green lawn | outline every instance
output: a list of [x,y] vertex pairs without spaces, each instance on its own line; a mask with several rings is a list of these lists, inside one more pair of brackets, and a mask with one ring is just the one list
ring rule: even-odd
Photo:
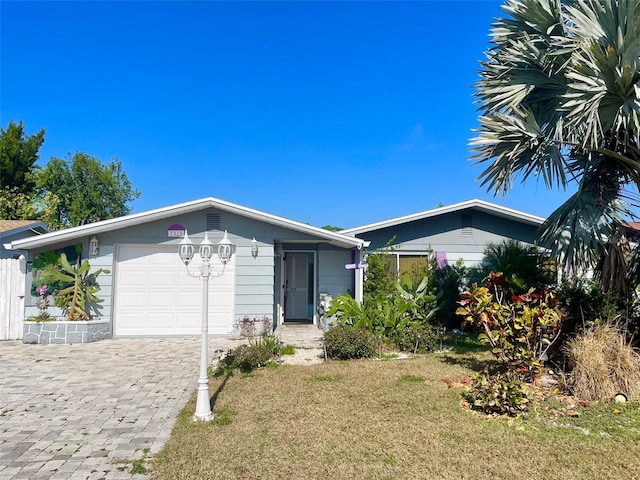
[[191,420],[195,402],[195,395],[181,414],[170,440],[154,460],[152,478],[159,479],[457,479],[640,479],[640,408],[638,404],[627,404],[618,415],[613,413],[614,405],[578,408],[580,417],[565,416],[568,404],[553,399],[538,404],[525,419],[487,418],[460,407],[461,387],[447,385],[469,376],[491,358],[486,352],[425,355],[407,360],[331,362],[313,366],[263,369],[250,375],[211,379],[210,385],[215,401],[213,423],[194,424]]

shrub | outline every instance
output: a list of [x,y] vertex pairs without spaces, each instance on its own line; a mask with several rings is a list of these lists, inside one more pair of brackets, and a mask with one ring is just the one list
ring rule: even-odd
[[373,356],[375,349],[375,336],[367,330],[355,328],[345,325],[338,325],[325,333],[324,338],[327,356],[328,358],[347,359],[367,358]]
[[249,339],[249,345],[257,349],[263,350],[273,356],[281,355],[282,345],[280,341],[280,337],[275,335],[265,335],[254,339]]
[[512,372],[491,374],[485,371],[474,375],[469,391],[463,393],[463,398],[468,402],[471,409],[480,411],[489,414],[505,414],[511,416],[515,416],[528,410],[529,402],[529,392],[527,388],[519,379],[516,374]]
[[638,398],[640,394],[640,354],[631,347],[618,327],[610,323],[605,323],[594,327],[580,335],[574,340],[567,343],[567,352],[573,369],[569,377],[569,385],[575,396],[589,401],[594,400],[604,401],[611,400],[616,393],[623,393],[630,398]]
[[247,345],[241,345],[233,349],[229,350],[225,358],[221,360],[219,371],[229,371],[235,369],[245,372],[249,372],[257,368],[265,366],[273,360],[273,354],[261,345],[256,343]]
[[530,377],[535,377],[541,372],[543,363],[549,350],[560,334],[560,326],[563,314],[557,304],[557,300],[551,292],[530,290],[528,293],[519,295],[507,295],[502,288],[504,278],[501,273],[495,274],[491,273],[486,286],[478,287],[475,283],[470,290],[461,294],[462,299],[457,314],[463,316],[465,321],[477,325],[482,332],[477,338],[483,343],[491,345],[493,354],[500,363],[506,364],[510,370],[521,372]]
[[395,331],[392,337],[394,343],[400,350],[415,353],[426,353],[434,350],[437,340],[437,336],[434,328],[427,324],[416,323],[412,323],[403,326],[399,326]]

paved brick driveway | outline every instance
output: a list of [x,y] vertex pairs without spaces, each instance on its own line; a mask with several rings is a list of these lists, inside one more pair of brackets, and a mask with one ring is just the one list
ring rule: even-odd
[[[117,339],[88,344],[68,345],[26,345],[19,342],[0,342],[0,480],[15,479],[144,479],[144,475],[130,475],[131,460],[140,459],[147,448],[153,453],[159,451],[169,437],[177,415],[196,387],[200,344],[198,339]],[[216,348],[230,349],[238,343],[228,339],[211,339],[209,343],[210,355]],[[129,464],[117,462],[129,459]]]

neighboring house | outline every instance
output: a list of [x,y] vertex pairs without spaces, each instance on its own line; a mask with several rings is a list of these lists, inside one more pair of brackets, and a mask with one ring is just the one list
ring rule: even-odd
[[453,264],[461,258],[466,266],[475,266],[482,261],[487,244],[500,242],[505,239],[515,239],[521,242],[534,244],[537,238],[536,232],[546,219],[479,200],[470,200],[464,202],[341,231],[341,233],[370,241],[369,253],[379,251],[393,239],[393,254],[396,258],[396,271],[409,271],[413,263],[430,252],[434,252],[440,262],[447,261]]
[[[112,336],[156,336],[201,334],[202,281],[189,276],[177,252],[184,228],[195,244],[196,251],[206,232],[215,245],[226,231],[236,247],[235,253],[220,277],[214,277],[223,269],[216,256],[212,259],[213,275],[209,282],[209,334],[231,334],[242,319],[269,317],[276,326],[288,321],[316,323],[320,294],[340,295],[349,291],[362,298],[362,270],[346,269],[345,265],[359,261],[367,243],[362,239],[325,230],[213,198],[206,198],[194,201],[54,232],[11,242],[12,250],[28,251],[28,262],[47,251],[80,250],[80,257],[88,259],[93,269],[103,268],[111,272],[99,275],[100,318],[110,320]],[[35,299],[29,295],[33,272],[27,271],[27,296],[26,317],[36,314]],[[199,272],[199,256],[197,252],[189,269],[194,274]],[[251,244],[255,237],[258,251],[252,251]]]
[[22,254],[26,255],[26,251],[9,250],[11,242],[17,240],[28,238],[35,236],[41,235],[49,231],[43,222],[34,220],[0,220],[0,259],[11,258],[17,259]]
[[8,250],[12,241],[40,235],[48,231],[45,225],[40,221],[28,220],[0,220],[0,340],[14,339],[22,337],[22,317],[24,313],[25,289],[26,251],[14,250]]

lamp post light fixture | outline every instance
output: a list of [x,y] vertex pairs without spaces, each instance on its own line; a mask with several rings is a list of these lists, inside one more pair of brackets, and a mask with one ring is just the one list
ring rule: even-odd
[[223,238],[217,245],[217,254],[223,265],[222,271],[217,274],[212,274],[210,262],[214,252],[214,244],[209,240],[207,232],[199,247],[199,254],[202,260],[199,274],[192,274],[189,270],[189,264],[193,258],[195,252],[194,243],[189,239],[186,229],[184,236],[179,243],[179,255],[187,270],[189,276],[203,279],[203,292],[201,352],[196,409],[193,419],[195,421],[210,421],[213,417],[210,402],[208,379],[208,292],[209,276],[220,277],[224,272],[226,266],[233,254],[235,246],[229,239],[225,230]]
[[254,258],[258,256],[259,250],[259,245],[254,236],[251,242],[250,241],[251,253]]

